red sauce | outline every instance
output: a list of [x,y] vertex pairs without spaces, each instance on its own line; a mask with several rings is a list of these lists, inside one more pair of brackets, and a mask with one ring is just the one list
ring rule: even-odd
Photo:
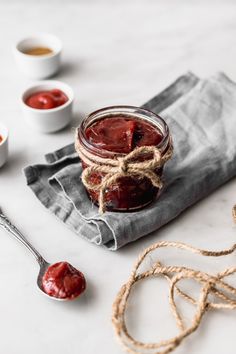
[[0,144],[3,140],[3,138],[0,134]]
[[62,299],[67,299],[71,300],[79,296],[84,291],[86,287],[86,283],[84,275],[70,264],[66,262],[59,262],[50,266],[45,273],[42,280],[43,289],[50,296]]
[[100,120],[96,122],[86,129],[86,136],[91,144],[99,148],[110,151],[114,152],[123,153],[128,153],[132,151],[135,147],[146,146],[158,145],[161,141],[163,137],[159,130],[154,126],[152,124],[142,120],[126,118],[122,117],[116,117],[112,118],[107,118]]
[[60,106],[64,104],[68,101],[68,98],[65,93],[58,89],[51,89],[53,90],[43,91],[37,92],[31,95],[26,99],[25,103],[29,106],[36,109],[52,109]]
[[[162,141],[163,136],[158,127],[144,120],[136,118],[127,118],[124,116],[117,116],[115,117],[110,117],[99,120],[94,123],[85,130],[86,137],[90,144],[97,148],[117,153],[123,153],[127,154],[137,147],[144,146],[156,146]],[[106,190],[105,197],[106,209],[111,211],[116,210],[127,210],[138,209],[150,203],[156,196],[158,192],[157,188],[153,186],[149,179],[145,178],[122,177],[120,180]],[[89,177],[90,182],[94,184],[99,184],[104,176],[106,174],[95,172]],[[97,191],[88,190],[89,194],[93,202],[97,205],[99,195]],[[156,174],[160,176],[162,175],[163,168],[162,167],[156,170]],[[82,162],[83,168],[86,168],[86,163]]]

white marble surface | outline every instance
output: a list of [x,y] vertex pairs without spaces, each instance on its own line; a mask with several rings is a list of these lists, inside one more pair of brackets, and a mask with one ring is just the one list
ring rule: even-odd
[[[201,76],[209,75],[218,70],[224,71],[236,81],[236,3],[232,1],[170,1],[62,1],[21,1],[0,1],[1,60],[0,71],[0,119],[10,128],[10,158],[8,163],[0,172],[0,205],[49,261],[67,260],[82,270],[88,278],[88,291],[78,302],[64,304],[50,301],[38,292],[35,281],[38,267],[26,250],[4,232],[0,231],[0,354],[64,354],[123,353],[114,336],[110,320],[112,302],[122,283],[128,278],[132,266],[140,251],[157,240],[171,240],[182,241],[202,248],[219,249],[228,247],[235,241],[236,232],[231,219],[231,207],[236,202],[235,181],[232,181],[186,212],[175,221],[157,232],[115,253],[96,247],[77,237],[43,208],[26,185],[21,169],[26,165],[43,161],[43,154],[71,142],[73,135],[70,128],[54,135],[42,135],[33,133],[25,126],[19,109],[18,98],[23,87],[30,82],[18,72],[12,57],[11,46],[18,38],[35,32],[46,31],[54,33],[62,39],[64,46],[63,69],[57,77],[73,86],[76,95],[74,127],[84,114],[103,106],[117,103],[140,105],[185,71],[190,70]],[[154,340],[170,336],[174,328],[162,295],[166,299],[166,288],[156,288],[161,282],[157,283],[150,282],[137,291],[137,296],[129,308],[129,325],[132,333],[141,339]],[[200,328],[176,353],[206,354],[235,353],[235,337],[236,321],[235,312],[221,311],[207,315]],[[235,262],[235,255],[224,260],[211,261],[209,269],[215,271]],[[183,255],[172,252],[165,253],[167,262],[183,262]],[[190,265],[197,266],[200,258],[186,257]]]

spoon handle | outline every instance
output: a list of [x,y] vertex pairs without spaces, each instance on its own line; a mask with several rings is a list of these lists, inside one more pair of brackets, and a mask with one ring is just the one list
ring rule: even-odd
[[1,207],[0,210],[0,227],[1,227],[6,230],[6,231],[12,235],[28,249],[34,256],[39,264],[40,265],[46,262],[42,256],[40,254],[24,236],[10,221],[2,212]]

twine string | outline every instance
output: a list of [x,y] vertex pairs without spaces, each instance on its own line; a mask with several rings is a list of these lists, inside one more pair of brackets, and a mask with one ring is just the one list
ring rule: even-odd
[[[225,280],[226,277],[236,273],[236,267],[230,267],[215,275],[209,274],[203,271],[196,270],[182,266],[166,266],[157,261],[150,269],[143,272],[138,271],[141,265],[148,254],[157,249],[165,247],[172,247],[189,251],[193,253],[208,257],[219,257],[231,254],[236,251],[236,243],[231,248],[221,251],[209,251],[196,248],[183,243],[162,241],[155,244],[149,247],[140,255],[126,284],[123,285],[116,298],[113,305],[112,322],[117,336],[126,351],[133,354],[149,353],[156,354],[168,354],[177,348],[182,342],[187,337],[197,330],[205,313],[210,309],[236,309],[236,288],[228,284]],[[170,339],[164,340],[154,343],[147,343],[141,342],[135,339],[129,334],[125,321],[125,315],[129,296],[134,285],[138,282],[150,277],[159,277],[164,276],[168,281],[170,285],[169,294],[169,301],[173,316],[179,329],[179,334]],[[196,313],[188,326],[185,325],[183,319],[175,301],[176,294],[180,295],[185,300],[196,306]],[[199,283],[201,287],[199,298],[195,299],[181,290],[178,285],[182,279],[192,279]],[[209,295],[213,295],[217,302],[209,299]]]
[[[88,190],[97,191],[99,192],[99,212],[104,213],[106,208],[105,203],[105,192],[109,187],[117,182],[121,177],[131,177],[146,178],[151,182],[153,186],[161,189],[163,185],[161,178],[155,173],[156,169],[162,167],[166,161],[170,159],[173,153],[173,149],[172,144],[169,144],[169,148],[163,155],[157,147],[153,146],[144,146],[138,147],[125,156],[111,159],[98,156],[91,153],[81,145],[78,139],[78,131],[76,131],[75,144],[75,148],[81,159],[86,165],[87,167],[83,170],[81,178],[84,185]],[[96,172],[105,174],[102,178],[100,183],[96,184],[90,180],[91,175]],[[136,161],[141,157],[146,156],[145,161]]]
[[234,205],[232,209],[232,215],[234,223],[236,223],[236,205]]

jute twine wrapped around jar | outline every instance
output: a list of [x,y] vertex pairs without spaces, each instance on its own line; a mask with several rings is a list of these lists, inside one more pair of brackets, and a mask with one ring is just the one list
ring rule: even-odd
[[[172,157],[173,151],[173,146],[171,140],[168,149],[163,155],[158,148],[154,146],[144,146],[138,147],[123,157],[118,157],[113,159],[96,156],[85,149],[80,143],[78,139],[78,130],[76,130],[75,139],[75,148],[81,159],[87,166],[83,171],[81,177],[84,185],[88,190],[99,191],[99,212],[104,214],[105,208],[105,192],[109,187],[117,182],[120,178],[125,177],[147,178],[152,184],[154,186],[160,189],[163,187],[162,179],[157,175],[155,171],[162,166]],[[90,177],[94,172],[104,173],[104,176],[99,184],[95,184],[90,181]],[[145,156],[148,158],[143,161],[138,161],[139,158]]]
[[[166,354],[171,352],[177,348],[182,342],[187,337],[197,330],[203,317],[209,309],[227,309],[231,310],[236,309],[236,288],[228,284],[225,280],[226,277],[236,273],[236,267],[231,267],[226,269],[219,273],[212,275],[202,271],[196,270],[182,266],[172,266],[164,265],[160,262],[155,262],[151,268],[141,273],[139,269],[145,257],[155,250],[164,247],[172,247],[192,252],[203,256],[214,257],[219,257],[231,254],[236,250],[236,243],[231,248],[221,251],[209,251],[200,249],[178,242],[167,242],[165,241],[154,244],[148,248],[141,254],[136,263],[128,281],[123,285],[118,294],[113,305],[112,322],[117,336],[122,345],[127,352],[134,354],[148,353],[153,354]],[[179,329],[179,334],[171,339],[150,343],[146,343],[139,341],[132,337],[127,328],[125,320],[128,299],[135,284],[149,277],[165,277],[170,284],[169,295],[169,300],[172,313]],[[189,325],[190,326],[186,326],[175,301],[175,294],[180,295],[185,300],[196,306],[196,311],[194,316]],[[195,299],[188,294],[184,292],[178,287],[178,283],[184,279],[193,279],[201,285],[201,291],[198,299]]]

